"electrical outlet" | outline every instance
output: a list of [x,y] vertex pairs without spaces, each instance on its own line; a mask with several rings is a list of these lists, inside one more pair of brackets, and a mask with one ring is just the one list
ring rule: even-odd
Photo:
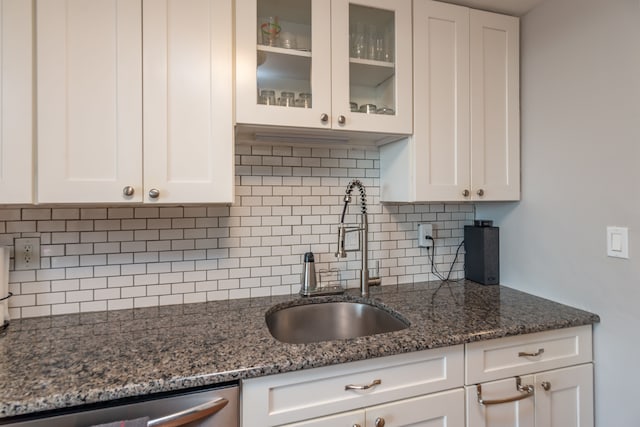
[[14,256],[14,266],[16,270],[25,270],[40,269],[40,239],[36,237],[34,238],[25,238],[15,239]]
[[427,239],[426,236],[430,236],[432,239],[436,239],[433,233],[433,224],[422,223],[418,225],[418,247],[432,247],[434,242],[431,239]]

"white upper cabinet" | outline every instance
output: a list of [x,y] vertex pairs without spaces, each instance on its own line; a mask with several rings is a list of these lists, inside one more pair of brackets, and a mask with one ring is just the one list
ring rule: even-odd
[[414,88],[416,98],[414,136],[415,156],[416,196],[416,200],[460,200],[465,190],[469,189],[470,173],[469,72],[469,9],[436,2],[424,2],[416,1],[414,5],[414,68],[415,77]]
[[[234,175],[233,132],[232,3],[226,0],[144,0],[143,30],[144,142],[144,171],[145,201],[155,201],[167,203],[222,202],[233,202]],[[153,199],[154,190],[158,190],[159,196]]]
[[237,0],[236,5],[236,120],[238,124],[263,125],[404,134],[412,133],[411,16],[411,1],[362,0],[358,1],[340,0]]
[[231,202],[233,198],[232,49],[232,7],[226,0],[139,0],[39,0],[37,4],[38,110],[38,202],[116,203],[129,202],[162,203]]
[[[141,2],[137,0],[97,0],[90,2],[79,0],[39,0],[36,4],[37,9],[38,165],[38,202],[122,202],[128,200],[141,201],[142,179],[142,29]],[[132,197],[124,196],[123,189],[129,185],[135,192]]]
[[445,201],[518,200],[520,196],[519,109],[519,22],[516,18],[433,1],[416,1],[413,9],[414,63],[414,132],[413,137],[381,147],[381,200],[412,202]]
[[32,50],[32,3],[24,0],[0,0],[0,203],[29,203],[33,202],[32,195],[33,95]]
[[517,18],[482,11],[472,10],[470,16],[470,44],[471,120],[471,155],[472,159],[470,193],[474,200],[518,200],[520,196],[520,127],[519,88],[519,22]]

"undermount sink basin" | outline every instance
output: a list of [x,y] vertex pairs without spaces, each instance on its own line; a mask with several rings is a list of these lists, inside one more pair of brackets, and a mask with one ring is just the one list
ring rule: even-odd
[[317,302],[310,299],[306,304],[291,306],[284,304],[272,307],[266,314],[266,322],[272,336],[278,340],[287,343],[296,344],[311,343],[323,341],[353,338],[401,330],[408,327],[410,323],[397,314],[365,302],[351,301],[337,301]]

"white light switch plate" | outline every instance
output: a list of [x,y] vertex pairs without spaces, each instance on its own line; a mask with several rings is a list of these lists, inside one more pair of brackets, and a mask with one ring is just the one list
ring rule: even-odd
[[607,226],[607,255],[610,257],[624,258],[627,259],[629,258],[628,251],[628,227],[621,227]]

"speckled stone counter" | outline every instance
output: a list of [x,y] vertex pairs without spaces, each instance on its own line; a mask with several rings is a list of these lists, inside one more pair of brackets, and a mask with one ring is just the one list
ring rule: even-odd
[[264,314],[273,304],[297,300],[298,296],[263,298],[27,319],[14,321],[0,338],[0,418],[181,389],[227,382],[248,378],[507,336],[589,324],[600,321],[596,315],[501,286],[481,286],[471,282],[442,284],[428,283],[372,288],[372,298],[399,312],[412,323],[406,330],[353,339],[306,344],[284,344],[272,338],[265,324]]

